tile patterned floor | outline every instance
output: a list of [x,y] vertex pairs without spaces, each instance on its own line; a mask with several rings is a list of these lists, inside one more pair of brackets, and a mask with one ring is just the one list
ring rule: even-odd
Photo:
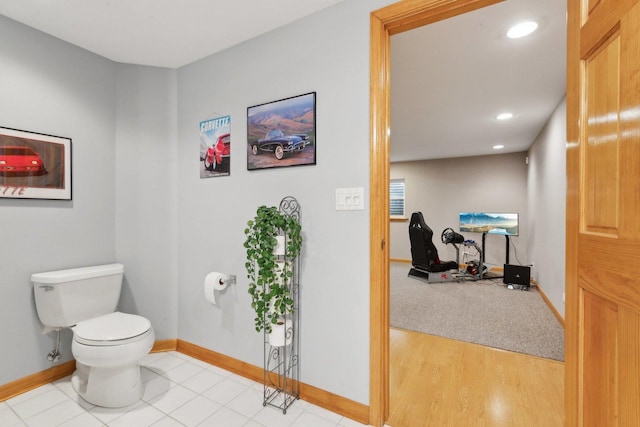
[[247,379],[177,352],[161,352],[147,355],[142,361],[142,378],[145,385],[144,395],[140,401],[125,408],[111,409],[94,406],[79,398],[71,386],[70,377],[66,377],[0,403],[0,426],[7,427],[13,426],[44,427],[62,426],[69,427],[143,427],[147,426],[162,427],[198,426],[243,427],[351,427],[364,425],[302,400],[295,401],[288,409],[286,415],[274,407],[262,407],[262,384]]

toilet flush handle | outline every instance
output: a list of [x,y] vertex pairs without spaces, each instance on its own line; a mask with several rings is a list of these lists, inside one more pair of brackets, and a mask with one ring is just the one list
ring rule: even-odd
[[39,286],[42,290],[43,288],[45,292],[49,292],[54,290],[55,288],[53,286],[47,285],[42,285],[40,286]]

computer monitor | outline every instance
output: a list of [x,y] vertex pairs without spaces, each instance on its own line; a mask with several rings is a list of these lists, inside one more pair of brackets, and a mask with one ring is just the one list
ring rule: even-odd
[[519,228],[518,213],[504,213],[482,212],[462,212],[459,214],[460,228],[460,232],[472,232],[511,236],[518,236],[519,232]]

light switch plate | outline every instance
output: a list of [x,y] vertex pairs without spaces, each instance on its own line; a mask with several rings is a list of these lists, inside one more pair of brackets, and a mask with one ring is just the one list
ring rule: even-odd
[[364,210],[364,187],[354,187],[352,188],[339,188],[335,190],[336,194],[336,210]]

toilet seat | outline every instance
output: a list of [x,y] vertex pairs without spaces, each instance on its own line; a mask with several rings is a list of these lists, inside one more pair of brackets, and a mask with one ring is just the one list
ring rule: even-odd
[[151,333],[152,330],[150,321],[142,316],[118,312],[114,312],[109,314],[95,318],[80,322],[71,328],[74,332],[74,341],[84,345],[95,346],[112,346],[121,345],[141,340]]

